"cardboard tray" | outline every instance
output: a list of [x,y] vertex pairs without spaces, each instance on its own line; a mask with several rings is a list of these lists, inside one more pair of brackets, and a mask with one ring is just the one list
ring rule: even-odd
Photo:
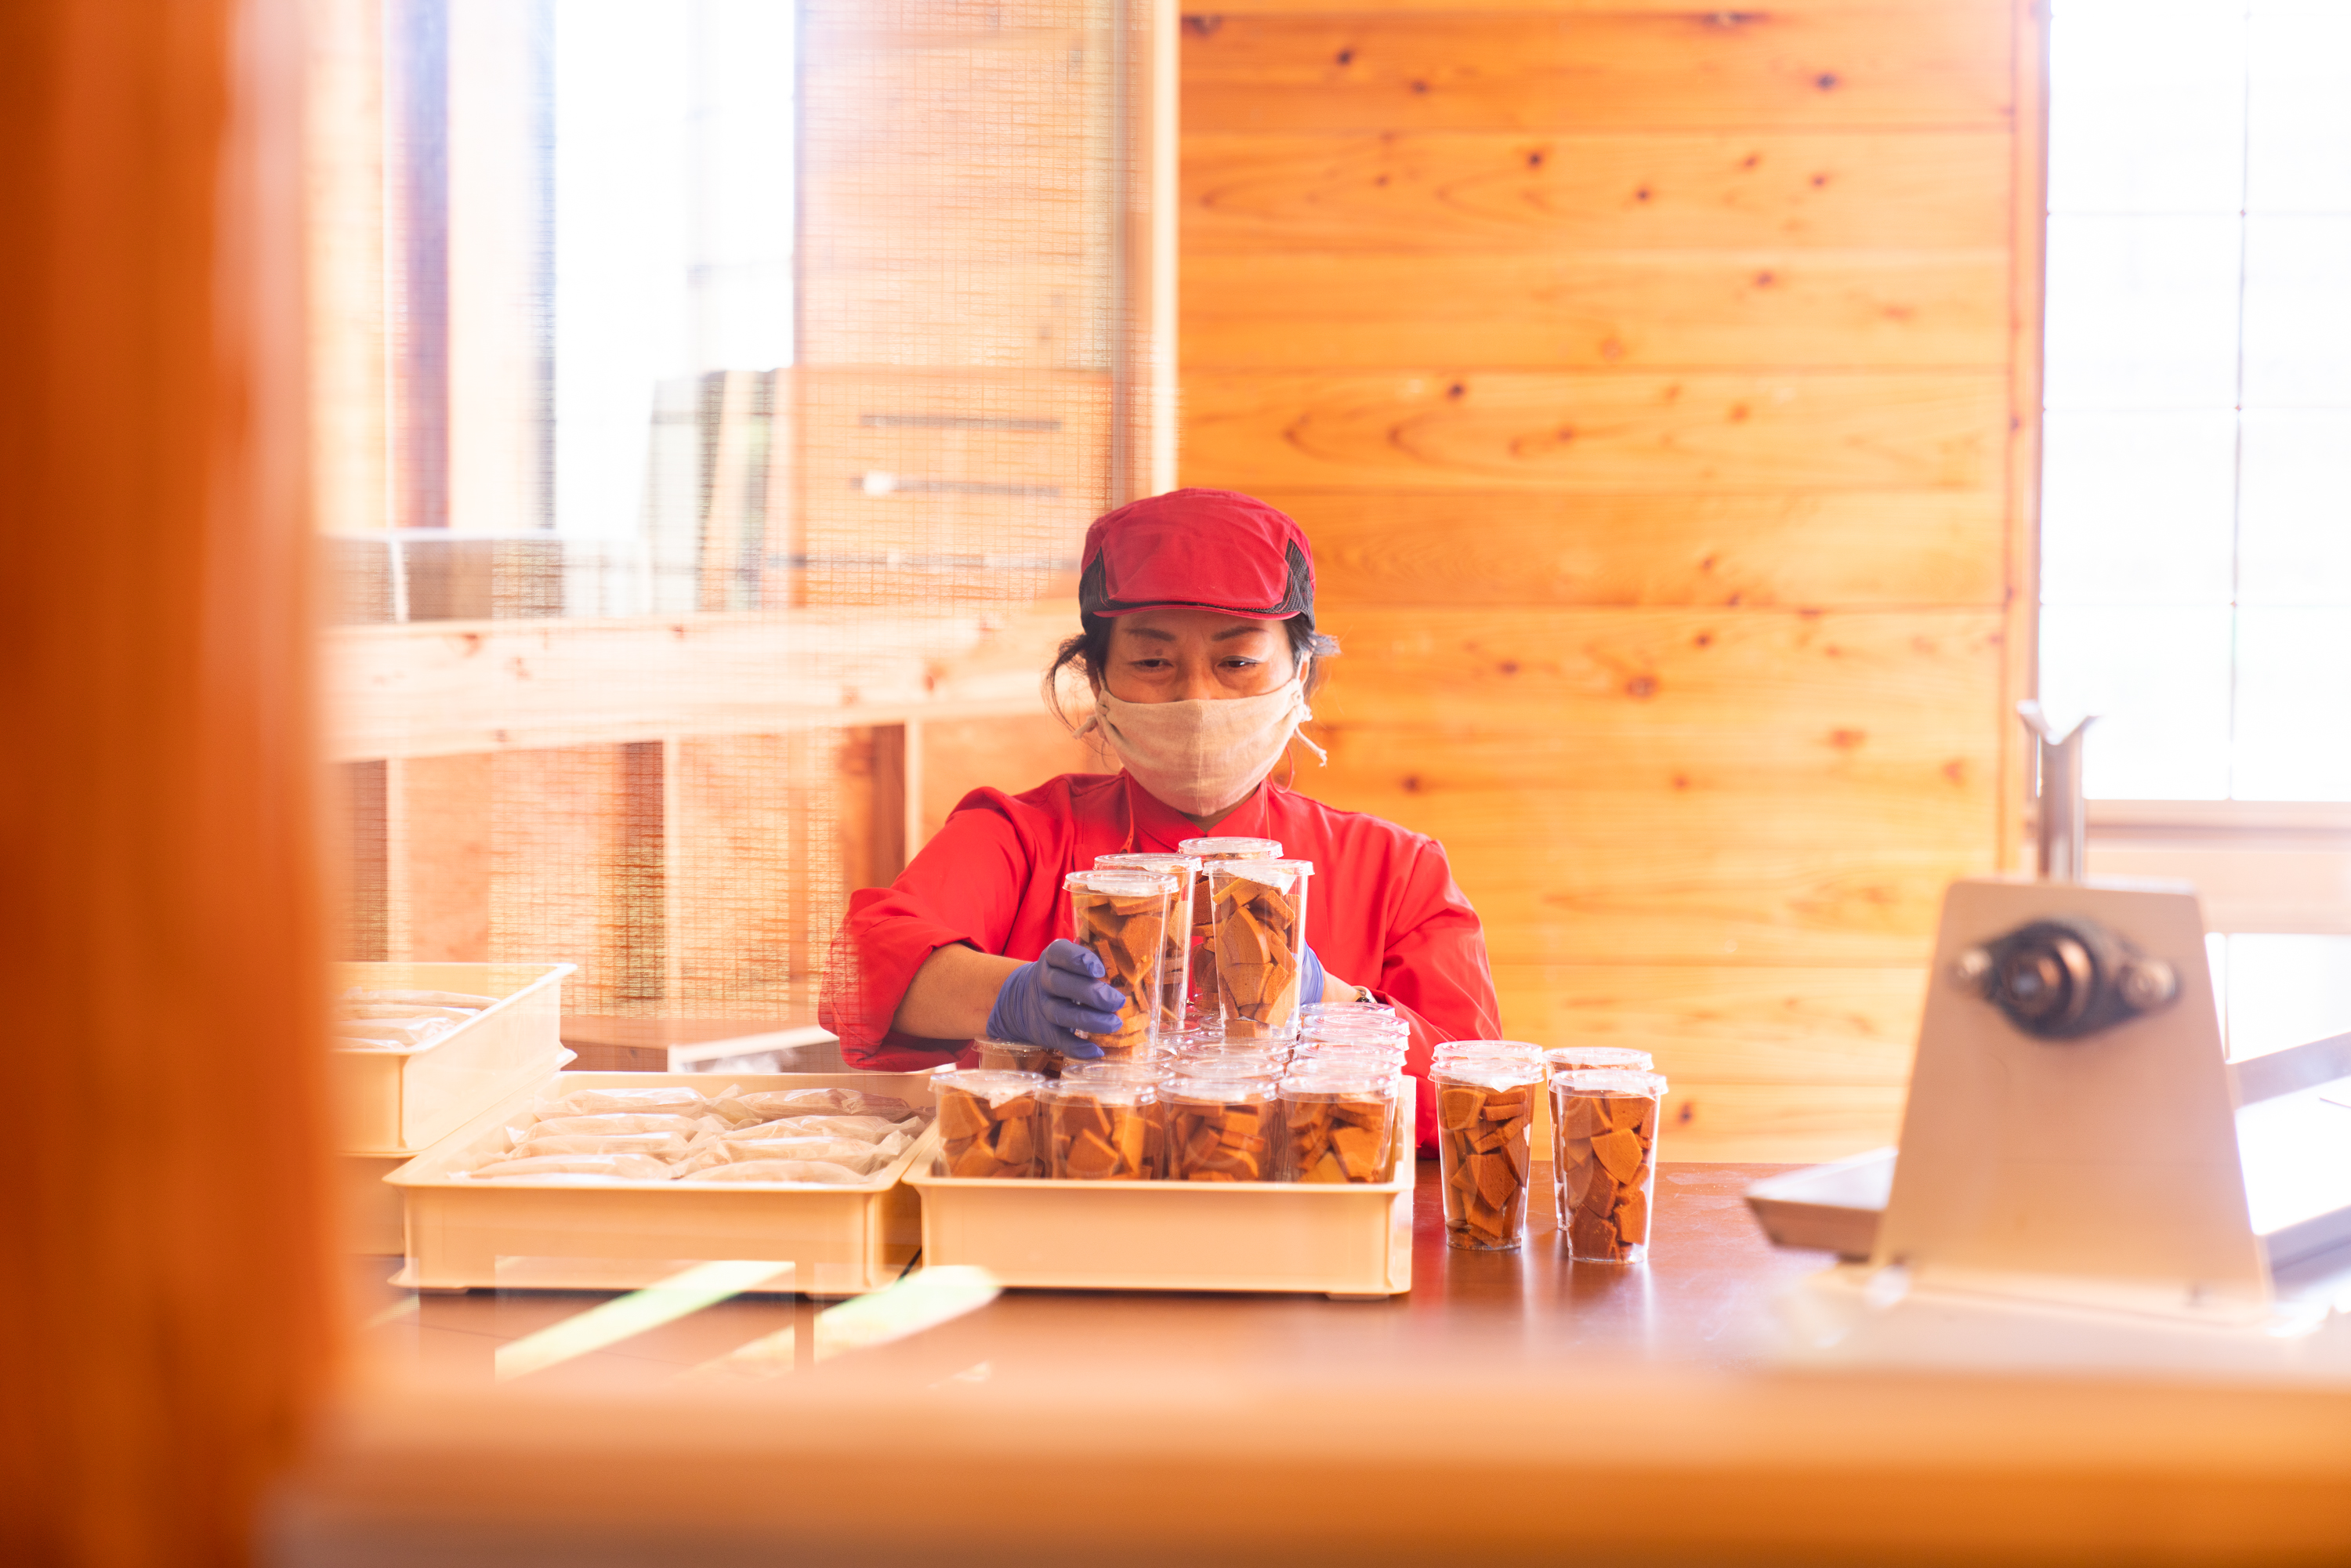
[[329,1055],[330,1087],[338,1115],[338,1149],[344,1154],[413,1155],[434,1145],[489,1106],[558,1071],[566,1058],[560,1040],[560,982],[578,967],[569,964],[410,963],[343,962],[332,965],[331,984],[338,994],[349,988],[431,989],[498,997],[499,1002],[433,1043],[415,1051],[334,1049]]
[[585,1088],[695,1087],[714,1095],[732,1083],[746,1092],[840,1087],[932,1104],[929,1072],[848,1072],[809,1074],[559,1073],[543,1078],[475,1118],[384,1179],[402,1194],[407,1260],[392,1283],[422,1289],[508,1288],[612,1290],[639,1289],[700,1260],[774,1259],[794,1262],[797,1273],[777,1288],[822,1295],[850,1295],[888,1284],[911,1262],[922,1239],[917,1201],[902,1179],[931,1132],[862,1184],[816,1188],[657,1181],[578,1186],[517,1180],[476,1182],[452,1174],[474,1155],[506,1145],[506,1122],[534,1101]]
[[935,1124],[913,1152],[916,1162],[906,1179],[920,1192],[924,1263],[981,1265],[1007,1286],[1110,1290],[1323,1292],[1341,1299],[1383,1298],[1410,1291],[1416,1167],[1412,1117],[1399,1117],[1396,1132],[1396,1175],[1386,1183],[1346,1186],[1284,1183],[1096,1182],[948,1177],[931,1174],[938,1134]]

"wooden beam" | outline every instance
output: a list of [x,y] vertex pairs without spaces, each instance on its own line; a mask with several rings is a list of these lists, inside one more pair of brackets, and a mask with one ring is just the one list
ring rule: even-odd
[[1049,601],[992,620],[972,617],[881,620],[850,612],[718,614],[611,620],[450,622],[337,628],[326,634],[323,665],[328,756],[338,760],[506,751],[701,735],[763,734],[801,727],[898,722],[911,715],[969,716],[1036,712],[1039,680],[1056,643],[1077,621],[1073,604]]

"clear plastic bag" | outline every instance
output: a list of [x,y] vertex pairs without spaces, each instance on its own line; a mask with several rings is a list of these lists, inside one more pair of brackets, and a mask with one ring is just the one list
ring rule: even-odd
[[914,1113],[914,1108],[903,1099],[838,1088],[786,1091],[762,1091],[736,1096],[750,1121],[766,1121],[796,1114],[878,1115],[895,1122]]
[[688,1136],[672,1132],[605,1134],[556,1134],[530,1136],[505,1157],[514,1159],[566,1155],[605,1155],[641,1154],[669,1163],[683,1157],[691,1151]]
[[671,1166],[659,1159],[634,1154],[613,1155],[571,1155],[496,1159],[465,1174],[477,1179],[527,1179],[555,1176],[590,1176],[611,1180],[668,1181],[675,1174]]
[[508,1137],[517,1144],[549,1135],[611,1135],[645,1133],[674,1133],[689,1139],[705,1133],[723,1132],[729,1124],[716,1116],[626,1113],[562,1116],[507,1125]]
[[894,1134],[908,1135],[920,1131],[921,1123],[911,1118],[901,1124],[878,1115],[867,1116],[818,1114],[785,1117],[728,1129],[723,1135],[730,1141],[789,1136],[815,1136],[836,1137],[872,1144],[883,1143]]
[[849,1186],[864,1185],[869,1178],[841,1166],[795,1159],[768,1159],[717,1165],[682,1175],[680,1180],[701,1183],[775,1183],[802,1185]]
[[727,1163],[747,1163],[780,1159],[809,1161],[837,1165],[866,1176],[890,1163],[899,1149],[836,1138],[780,1136],[776,1138],[742,1141],[728,1140],[719,1145]]

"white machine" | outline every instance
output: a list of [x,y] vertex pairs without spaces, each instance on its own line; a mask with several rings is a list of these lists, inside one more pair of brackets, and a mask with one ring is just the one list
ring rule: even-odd
[[[2282,1322],[2313,1322],[2308,1291],[2282,1306],[2282,1289],[2335,1273],[2351,1283],[2351,1035],[2231,1066],[2224,1059],[2197,897],[2186,885],[2084,881],[2080,727],[2061,738],[2029,703],[2021,711],[2041,739],[2040,877],[1962,880],[1947,893],[1899,1146],[1759,1184],[1749,1199],[1775,1240],[1867,1257],[1815,1282],[1813,1312],[1841,1292],[1878,1304],[1910,1298],[1991,1301],[2274,1334]],[[2351,1311],[2348,1291],[2330,1293],[2325,1304]]]

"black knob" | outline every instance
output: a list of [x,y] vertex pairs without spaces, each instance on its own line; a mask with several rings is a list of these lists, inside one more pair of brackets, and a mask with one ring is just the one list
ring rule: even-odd
[[2177,993],[2176,977],[2168,964],[2142,956],[2126,943],[2093,921],[2069,916],[2033,922],[1961,956],[1958,973],[2022,1032],[2044,1040],[2076,1040],[2168,1003]]

